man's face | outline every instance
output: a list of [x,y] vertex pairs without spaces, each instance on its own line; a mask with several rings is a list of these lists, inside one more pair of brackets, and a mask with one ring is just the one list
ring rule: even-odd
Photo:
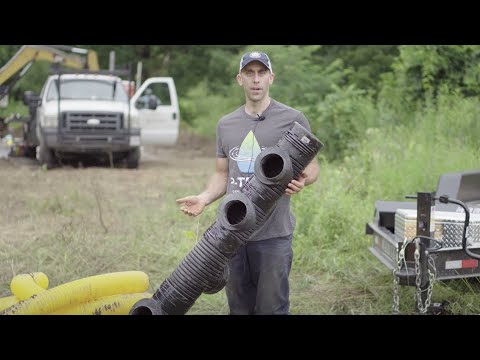
[[274,74],[270,73],[267,67],[261,63],[257,61],[253,61],[244,67],[241,72],[237,76],[237,80],[239,85],[243,87],[246,97],[251,101],[257,102],[263,100],[269,93],[269,87],[273,82],[274,78]]

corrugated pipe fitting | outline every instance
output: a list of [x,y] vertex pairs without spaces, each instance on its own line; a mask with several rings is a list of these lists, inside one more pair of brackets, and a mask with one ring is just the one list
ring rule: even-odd
[[277,146],[287,153],[288,153],[292,161],[294,178],[296,179],[303,170],[317,154],[323,146],[323,145],[312,133],[296,122],[295,122],[294,126],[286,132],[284,137],[278,142]]
[[131,311],[130,309],[129,315],[167,315],[165,314],[164,314],[161,307],[161,303],[156,300],[152,299],[143,299],[134,304],[134,308],[133,306]]
[[312,133],[295,122],[291,129],[287,131],[276,146],[264,150],[258,155],[255,163],[254,174],[243,187],[241,192],[228,195],[220,206],[217,219],[205,232],[202,238],[173,272],[160,286],[151,299],[144,299],[135,304],[130,311],[130,315],[181,315],[187,312],[202,293],[212,294],[221,290],[225,285],[228,278],[228,262],[249,239],[256,230],[263,225],[277,202],[284,194],[289,182],[294,178],[296,179],[304,169],[314,158],[323,145]]
[[251,229],[256,220],[255,211],[250,199],[244,193],[236,193],[227,195],[219,207],[218,216],[219,223],[225,228],[232,231],[241,231]]
[[286,186],[293,178],[293,172],[292,163],[288,154],[276,145],[275,147],[267,148],[258,155],[255,161],[254,170],[255,177],[261,182],[268,185],[277,185]]
[[226,284],[227,281],[229,276],[229,270],[228,266],[225,266],[223,276],[217,284],[211,288],[204,291],[205,294],[214,294],[218,292],[223,289]]
[[263,183],[254,175],[245,185],[242,190],[245,195],[250,198],[253,204],[256,211],[256,215],[257,221],[256,225],[259,226],[262,224],[265,218],[273,208],[277,199],[284,193],[285,187],[274,185],[268,185]]
[[218,251],[219,255],[223,258],[229,259],[235,255],[239,248],[247,242],[251,235],[253,226],[242,231],[232,231],[227,229],[221,225],[218,219],[205,233],[203,237],[209,246],[209,249],[214,249]]

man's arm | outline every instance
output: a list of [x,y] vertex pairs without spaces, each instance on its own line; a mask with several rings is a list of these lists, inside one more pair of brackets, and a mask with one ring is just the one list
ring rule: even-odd
[[292,195],[298,193],[303,190],[304,187],[310,185],[315,182],[318,178],[319,174],[319,167],[318,162],[315,157],[307,166],[301,174],[298,180],[293,180],[289,183],[287,188],[285,191],[285,195]]
[[181,210],[186,214],[192,216],[198,216],[204,209],[208,205],[220,198],[226,193],[228,176],[228,158],[216,158],[216,167],[215,172],[210,179],[205,190],[200,194],[196,196],[190,196],[176,200],[177,204],[181,205]]
[[205,203],[205,205],[208,205],[220,198],[225,194],[227,189],[228,165],[228,158],[216,158],[216,168],[215,172],[210,179],[205,191],[198,195]]
[[304,185],[307,186],[312,184],[316,181],[317,181],[319,174],[319,167],[318,162],[316,158],[314,158],[304,170],[302,174],[305,175],[305,180]]

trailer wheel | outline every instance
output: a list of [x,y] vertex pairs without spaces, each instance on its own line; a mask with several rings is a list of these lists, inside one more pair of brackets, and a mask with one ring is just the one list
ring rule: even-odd
[[135,169],[139,167],[140,153],[140,148],[137,147],[129,152],[126,158],[127,168],[131,169]]

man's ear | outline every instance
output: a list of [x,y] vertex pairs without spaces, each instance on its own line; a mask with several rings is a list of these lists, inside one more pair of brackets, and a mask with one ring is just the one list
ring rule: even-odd
[[242,86],[243,86],[243,82],[242,78],[240,74],[237,74],[236,78],[239,85]]
[[271,72],[269,81],[270,85],[272,84],[275,78],[275,74],[273,72],[272,74]]

